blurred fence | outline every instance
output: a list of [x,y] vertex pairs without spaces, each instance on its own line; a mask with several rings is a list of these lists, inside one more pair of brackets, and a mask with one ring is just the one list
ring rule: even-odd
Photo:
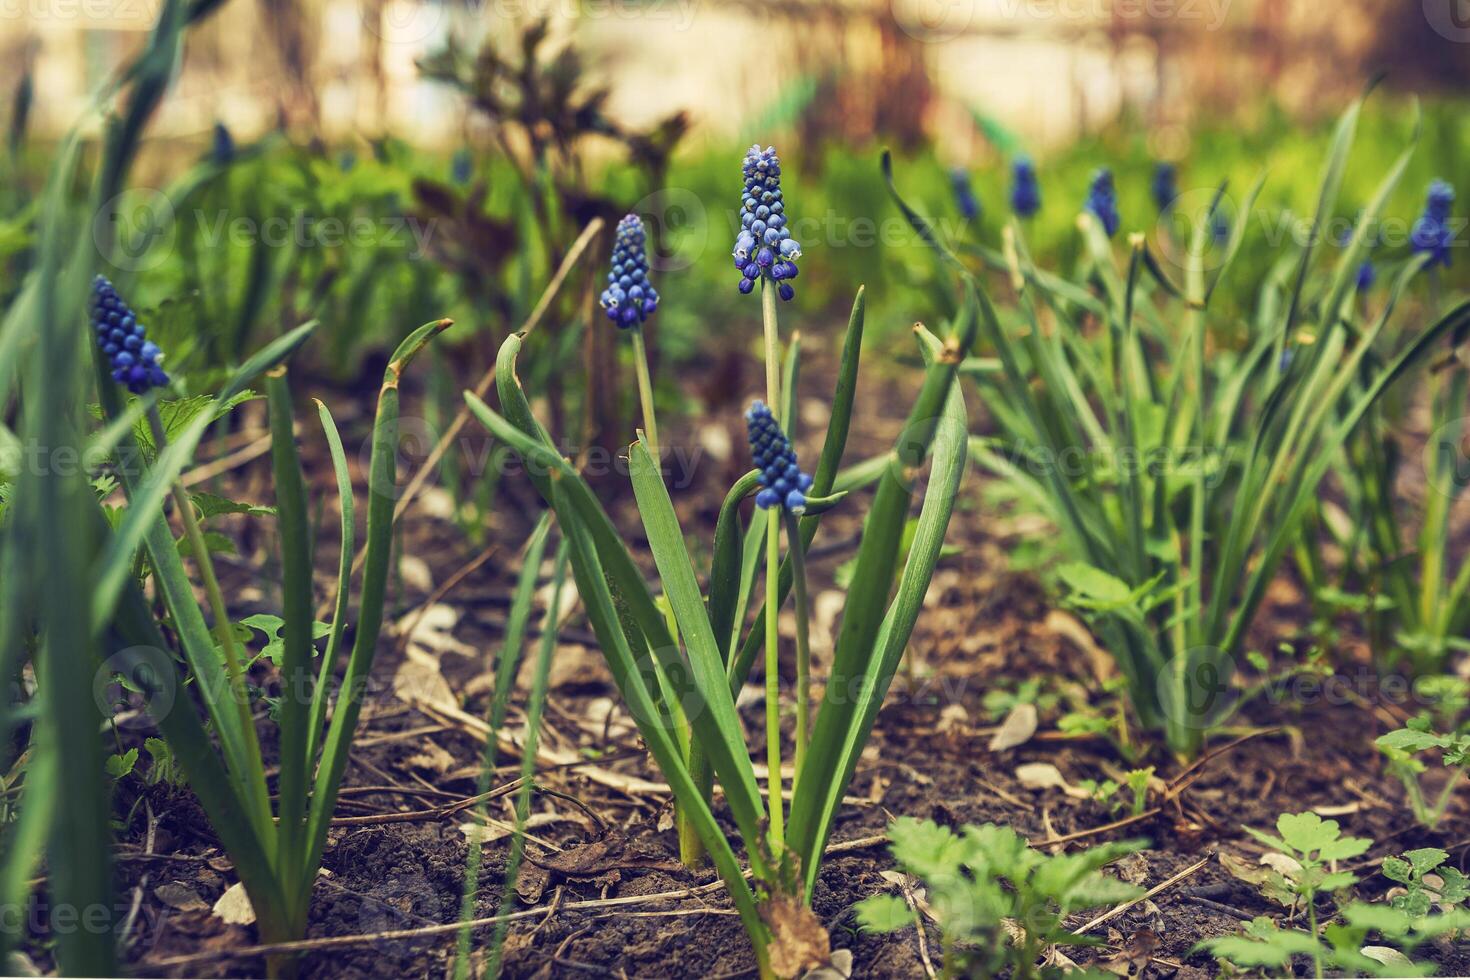
[[[450,144],[460,139],[467,117],[455,95],[420,78],[416,62],[454,37],[470,47],[545,15],[559,41],[578,45],[612,93],[610,109],[635,126],[685,107],[704,131],[722,138],[761,131],[774,117],[799,118],[812,134],[858,139],[876,132],[904,141],[974,132],[974,114],[1033,143],[1059,143],[1131,112],[1151,122],[1184,121],[1268,94],[1295,112],[1329,111],[1375,71],[1388,70],[1391,84],[1448,89],[1470,86],[1470,3],[1465,0],[1351,0],[1329,5],[1300,0],[783,0],[777,4],[725,0],[493,0],[446,3],[429,0],[231,0],[190,45],[184,68],[153,132],[175,138],[206,134],[217,118],[247,136],[281,124],[328,139],[392,132],[420,142]],[[160,0],[0,0],[0,55],[8,65],[34,67],[36,127],[52,134],[75,119],[91,89],[141,41]]]

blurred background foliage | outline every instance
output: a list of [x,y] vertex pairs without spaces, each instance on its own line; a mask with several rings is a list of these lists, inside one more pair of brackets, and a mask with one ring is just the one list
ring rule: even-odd
[[[877,158],[891,146],[901,187],[949,238],[996,246],[1008,209],[1009,163],[1022,152],[1037,160],[1044,204],[1027,233],[1041,264],[1069,272],[1080,259],[1075,223],[1092,170],[1106,164],[1116,172],[1124,232],[1145,232],[1168,258],[1171,229],[1148,192],[1156,162],[1175,163],[1184,200],[1202,204],[1222,180],[1238,196],[1264,168],[1269,177],[1253,214],[1240,265],[1216,303],[1244,319],[1292,217],[1310,214],[1331,118],[1380,71],[1387,81],[1368,103],[1340,205],[1344,228],[1411,133],[1414,103],[1424,112],[1420,150],[1389,208],[1377,261],[1400,261],[1428,180],[1470,172],[1463,37],[1429,10],[1363,0],[1325,10],[1281,0],[1140,6],[1020,0],[1004,5],[797,1],[756,14],[721,2],[481,6],[399,0],[226,4],[193,40],[135,169],[134,188],[95,219],[116,225],[132,262],[118,272],[185,376],[207,379],[308,315],[324,321],[313,369],[346,382],[385,347],[389,328],[432,310],[454,317],[449,359],[478,373],[502,337],[521,326],[586,223],[636,210],[647,220],[663,304],[650,338],[656,360],[684,364],[754,340],[755,308],[738,302],[728,253],[736,222],[738,158],[753,140],[781,148],[796,231],[805,248],[797,325],[820,333],[840,321],[855,283],[869,284],[872,343],[890,343],[926,311],[938,268],[885,196]],[[8,148],[0,174],[0,298],[10,299],[33,258],[34,200],[72,105],[136,44],[138,31],[125,12],[80,24],[43,5],[0,37],[21,68],[9,93]],[[627,355],[604,331],[593,331],[596,263],[582,263],[550,312],[550,342],[587,371],[586,405],[561,404],[558,369],[545,368],[557,418],[632,411],[616,360]],[[970,173],[983,213],[971,222],[959,216],[950,179],[954,167]],[[697,397],[715,409],[741,393],[665,383],[664,397]],[[1464,282],[1463,261],[1449,270],[1449,287]],[[209,324],[206,334],[185,336],[187,323]]]

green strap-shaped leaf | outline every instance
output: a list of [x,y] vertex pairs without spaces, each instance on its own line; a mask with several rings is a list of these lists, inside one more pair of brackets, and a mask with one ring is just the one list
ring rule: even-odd
[[[876,478],[886,464],[884,456],[870,461],[871,469],[845,475],[839,472],[848,436],[856,391],[865,323],[865,287],[858,287],[851,310],[832,401],[832,408],[822,450],[815,470],[809,499],[826,497],[839,489],[848,489]],[[732,628],[737,632],[742,628],[755,583],[766,532],[767,510],[756,510],[747,532],[741,560],[740,591]],[[757,656],[764,651],[764,629],[753,628],[730,663],[728,673],[732,693],[738,692],[745,682]],[[783,604],[792,586],[793,568],[789,556],[782,560],[777,582],[778,601]],[[810,547],[820,524],[820,514],[812,513],[801,520],[803,547]],[[764,608],[764,603],[758,608],[752,622],[763,623]],[[851,484],[842,484],[843,476],[847,476]]]
[[[311,763],[307,756],[307,728],[311,703],[314,607],[313,595],[311,533],[307,509],[307,496],[294,431],[294,413],[285,368],[275,368],[267,376],[272,463],[282,554],[284,649],[281,664],[279,811],[279,860],[288,869],[302,860],[307,781]],[[291,893],[287,898],[288,908],[301,897]]]
[[369,493],[366,552],[355,639],[323,750],[321,762],[310,801],[304,861],[296,868],[298,886],[308,894],[315,877],[360,709],[382,624],[393,537],[394,509],[397,497],[396,460],[398,449],[399,383],[409,364],[435,336],[453,323],[443,318],[418,327],[399,345],[385,369],[372,436],[368,489]]
[[[759,791],[743,737],[743,732],[726,679],[725,666],[699,588],[672,502],[658,469],[642,440],[630,448],[630,474],[641,517],[665,593],[686,646],[689,664],[700,701],[685,700],[683,706],[696,733],[702,750],[708,755],[728,792],[733,772],[745,791],[758,800]],[[699,724],[708,715],[708,724]]]
[[[765,926],[757,912],[753,893],[746,882],[736,856],[686,766],[667,715],[659,707],[650,688],[650,680],[636,660],[624,634],[599,558],[600,551],[567,494],[570,482],[559,469],[548,476],[551,505],[559,516],[559,524],[571,548],[573,573],[589,619],[620,692],[661,771],[667,779],[685,817],[691,821],[727,888],[759,956],[763,958]],[[525,438],[521,432],[508,425],[509,433]]]
[[[788,838],[806,873],[819,861],[825,833],[823,814],[827,809],[809,800],[799,789],[828,782],[844,745],[852,736],[858,716],[858,707],[853,688],[880,680],[881,656],[875,657],[875,650],[894,577],[915,475],[934,438],[961,360],[973,342],[977,328],[977,286],[966,276],[965,299],[956,329],[927,370],[923,385],[880,482],[866,522],[828,680],[803,769],[797,776],[798,798],[794,799]],[[804,776],[805,771],[824,774],[820,779]],[[959,452],[963,455],[967,440],[959,439]]]
[[716,524],[709,579],[709,617],[724,660],[728,662],[733,629],[736,619],[736,605],[741,573],[741,561],[739,504],[758,487],[760,473],[755,469],[743,475],[730,489],[721,507]]
[[326,404],[316,399],[319,419],[328,444],[336,482],[340,514],[340,544],[336,594],[328,642],[319,669],[317,682],[312,691],[312,704],[305,757],[309,768],[315,764],[321,739],[321,732],[325,719],[330,680],[334,676],[347,623],[353,562],[355,551],[355,506],[351,477],[338,428]]
[[[546,511],[537,523],[527,544],[526,551],[506,622],[503,641],[495,666],[494,692],[487,719],[492,736],[487,744],[492,766],[496,734],[503,725],[515,679],[525,648],[524,643],[535,599],[537,581],[544,556],[551,525],[552,511]],[[552,619],[558,611],[552,609]]]
[[[550,448],[493,411],[470,392],[465,395],[472,414],[496,436],[522,455],[528,470],[537,473],[550,490],[554,477],[568,511],[557,510],[564,525],[574,517],[596,548],[605,588],[614,587],[638,636],[621,635],[624,647],[653,655],[642,667],[652,679],[670,685],[721,781],[732,812],[752,855],[752,867],[763,868],[758,846],[766,812],[742,741],[737,752],[732,749],[727,732],[741,732],[728,686],[704,687],[708,678],[685,661],[631,556],[590,488],[572,468]],[[673,725],[674,715],[666,706],[656,716],[640,719],[640,723]],[[654,683],[649,690],[655,704],[662,700]],[[613,603],[621,624],[625,620],[617,603]]]

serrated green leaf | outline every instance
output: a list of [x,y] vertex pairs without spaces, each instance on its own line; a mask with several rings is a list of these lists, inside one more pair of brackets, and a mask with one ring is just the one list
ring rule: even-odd
[[[1421,875],[1443,864],[1449,857],[1449,853],[1443,849],[1430,847],[1406,851],[1402,856],[1408,863],[1416,874]],[[1388,864],[1385,860],[1385,869]],[[1451,871],[1455,869],[1445,869]]]
[[953,831],[930,820],[918,820],[907,817],[899,817],[890,828],[891,852],[898,863],[912,873],[924,877],[952,874],[958,870],[965,850],[961,840]]
[[886,933],[898,930],[914,924],[914,918],[905,900],[897,895],[881,894],[872,896],[857,903],[853,907],[860,928],[869,933]]
[[1057,572],[1065,585],[1074,593],[1090,600],[1110,604],[1124,604],[1130,600],[1133,591],[1126,582],[1094,566],[1076,562],[1069,562],[1058,567]]
[[[266,634],[267,642],[258,655],[279,666],[285,649],[285,641],[283,633],[285,623],[284,618],[270,614],[261,613],[250,616],[240,621],[240,625],[246,626]],[[331,630],[330,625],[320,622],[313,622],[313,641],[328,636]]]
[[120,779],[133,771],[139,754],[138,749],[135,747],[122,754],[114,754],[108,757],[105,763],[105,769],[108,774],[115,779]]
[[1432,748],[1443,747],[1446,739],[1433,733],[1408,728],[1404,728],[1385,734],[1374,741],[1379,748],[1392,749],[1407,752],[1417,752]]
[[235,514],[247,514],[257,516],[269,516],[275,514],[276,509],[272,507],[231,500],[222,496],[205,491],[194,491],[189,494],[203,522],[217,516]]
[[1297,814],[1283,814],[1279,816],[1276,825],[1283,841],[1292,848],[1303,853],[1314,852],[1336,841],[1340,835],[1340,826],[1336,820],[1324,819],[1314,812],[1308,811]]

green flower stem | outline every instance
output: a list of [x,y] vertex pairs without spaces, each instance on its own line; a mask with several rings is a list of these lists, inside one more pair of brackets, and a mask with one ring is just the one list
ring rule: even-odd
[[644,427],[648,437],[649,450],[655,462],[661,466],[661,460],[654,406],[652,384],[642,326],[638,324],[631,328]]
[[778,606],[777,576],[780,560],[779,550],[780,522],[772,518],[767,525],[767,581],[765,664],[767,758],[768,770],[768,805],[770,817],[770,837],[773,856],[778,858],[784,842],[784,817],[783,813],[779,703]]
[[[250,797],[259,812],[254,816],[262,828],[274,827],[258,736],[255,729],[244,679],[243,663],[205,538],[195,516],[192,499],[180,480],[174,480],[171,492],[185,532],[185,541],[198,567],[225,657],[228,676],[248,754]],[[155,403],[148,410],[148,418],[157,453],[161,454],[168,442],[165,429]],[[264,833],[261,840],[268,852],[274,853],[275,835]]]
[[[765,628],[766,632],[765,653],[766,719],[768,778],[768,804],[772,857],[779,861],[784,844],[784,806],[782,787],[779,699],[779,615],[780,521],[772,514],[767,522]],[[768,405],[779,424],[781,400],[779,369],[781,361],[774,284],[762,276],[762,301]]]
[[783,509],[787,530],[788,550],[792,560],[794,593],[796,608],[796,640],[797,652],[796,675],[795,776],[793,783],[793,795],[804,763],[809,740],[810,678],[809,616],[804,549],[797,516]]

